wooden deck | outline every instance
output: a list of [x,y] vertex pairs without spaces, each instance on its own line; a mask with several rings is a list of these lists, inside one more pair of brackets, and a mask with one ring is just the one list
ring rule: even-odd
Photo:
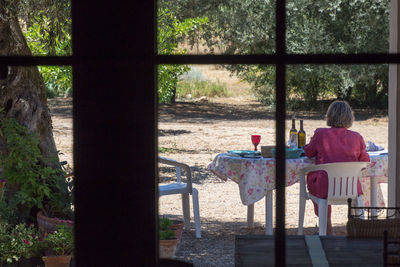
[[[383,239],[363,239],[349,238],[341,236],[326,236],[324,237],[312,236],[311,239],[319,244],[319,250],[323,253],[318,255],[318,247],[309,244],[310,236],[306,240],[305,236],[287,236],[286,243],[286,262],[287,266],[314,266],[324,266],[320,262],[327,262],[331,267],[338,266],[383,266]],[[263,235],[244,235],[242,236],[236,236],[235,243],[235,266],[274,266],[274,237]]]

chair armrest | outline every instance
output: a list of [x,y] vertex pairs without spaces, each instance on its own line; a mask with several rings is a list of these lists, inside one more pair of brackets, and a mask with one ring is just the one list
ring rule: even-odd
[[192,178],[191,171],[190,167],[186,164],[179,162],[176,161],[172,159],[170,159],[163,157],[158,157],[158,161],[163,164],[169,165],[184,169],[187,180],[187,186],[190,191],[192,191]]

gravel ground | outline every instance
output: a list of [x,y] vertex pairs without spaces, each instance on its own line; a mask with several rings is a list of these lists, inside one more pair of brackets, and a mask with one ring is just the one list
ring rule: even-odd
[[[248,234],[262,234],[266,231],[264,225],[265,219],[264,201],[257,202],[255,206],[255,227],[251,229],[247,228],[246,217],[247,207],[241,203],[237,184],[231,181],[224,182],[208,171],[207,166],[217,154],[234,149],[252,149],[250,134],[258,134],[262,136],[260,145],[273,145],[275,130],[274,113],[268,110],[257,102],[247,98],[228,98],[226,99],[211,99],[208,103],[182,102],[172,105],[163,105],[159,107],[159,132],[158,145],[161,150],[160,155],[171,158],[187,163],[193,171],[194,185],[199,193],[202,239],[195,239],[194,223],[190,229],[184,231],[181,244],[176,254],[177,258],[193,262],[195,266],[234,266],[234,241],[235,235]],[[72,164],[72,99],[57,98],[48,100],[52,116],[55,140],[58,150],[62,152],[59,160],[66,160]],[[351,129],[360,132],[366,141],[371,140],[387,149],[388,137],[388,117],[375,112],[356,112],[356,121]],[[298,184],[286,188],[286,226],[288,234],[296,234],[298,215]],[[182,210],[180,196],[161,196],[159,203],[159,214],[172,218],[182,218]],[[308,140],[317,127],[325,127],[324,113],[299,112],[295,116],[303,118]],[[347,210],[345,206],[334,206],[332,219],[336,234],[344,236]],[[312,204],[308,202],[306,208],[305,225],[304,234],[311,234],[317,231],[316,224],[318,220],[313,211]],[[172,169],[160,165],[160,182],[164,183],[169,181],[173,174]],[[383,191],[386,192],[386,185],[382,185]],[[287,128],[291,125],[288,119]]]

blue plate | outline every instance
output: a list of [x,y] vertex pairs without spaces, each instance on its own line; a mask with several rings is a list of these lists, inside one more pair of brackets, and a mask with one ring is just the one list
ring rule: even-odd
[[262,154],[258,151],[250,150],[229,150],[231,151],[227,151],[229,152],[227,153],[236,154],[243,157],[248,156],[258,156]]

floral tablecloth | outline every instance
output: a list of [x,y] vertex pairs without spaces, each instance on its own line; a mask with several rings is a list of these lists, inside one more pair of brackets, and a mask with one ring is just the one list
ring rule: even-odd
[[[271,158],[246,158],[229,154],[223,153],[217,155],[212,162],[208,165],[208,169],[223,180],[229,179],[237,183],[238,182],[241,200],[244,205],[250,205],[260,200],[266,195],[266,191],[275,189],[275,159]],[[363,198],[365,207],[370,205],[370,181],[369,177],[374,176],[378,183],[387,182],[387,174],[388,158],[387,154],[383,155],[371,154],[370,157],[371,162],[370,167],[363,171],[363,177],[361,180],[362,188],[364,193]],[[300,170],[305,167],[314,164],[314,159],[304,157],[295,159],[286,159],[286,186],[290,186],[299,181]],[[378,185],[378,205],[383,206],[385,205],[380,187]]]

